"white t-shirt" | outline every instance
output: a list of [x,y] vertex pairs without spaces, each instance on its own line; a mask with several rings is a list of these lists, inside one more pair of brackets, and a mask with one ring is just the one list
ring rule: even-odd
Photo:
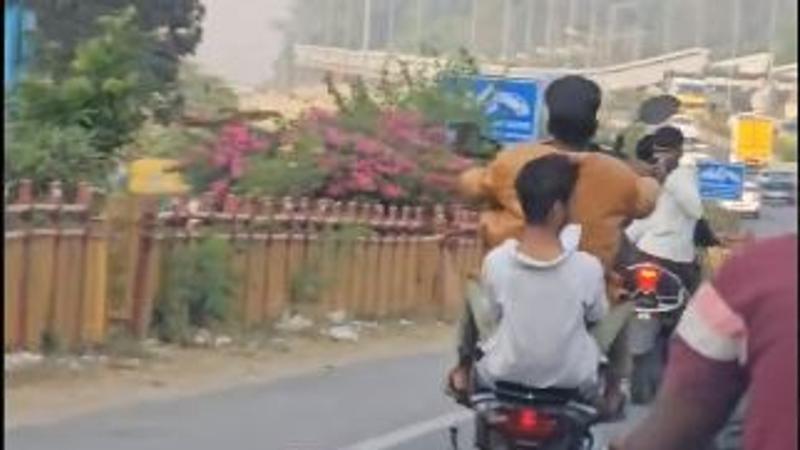
[[638,249],[650,255],[671,261],[684,263],[693,262],[695,258],[694,231],[697,221],[703,216],[703,207],[697,182],[696,167],[685,165],[677,168],[667,176],[653,213],[645,219],[634,221],[626,230],[627,237]]
[[537,261],[517,252],[519,242],[511,239],[492,250],[484,259],[483,268],[484,290],[499,320],[496,332],[481,345],[484,355],[477,365],[480,374],[491,380],[503,380],[540,388],[577,388],[596,383],[598,368],[602,355],[596,342],[587,329],[587,324],[599,321],[608,309],[603,271],[598,259],[587,253],[578,251],[575,227],[561,236],[566,251],[554,261]]

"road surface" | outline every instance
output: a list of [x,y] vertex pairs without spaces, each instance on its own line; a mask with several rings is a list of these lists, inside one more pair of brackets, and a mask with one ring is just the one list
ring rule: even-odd
[[[248,386],[191,398],[149,403],[77,418],[45,426],[16,428],[5,431],[6,448],[13,450],[172,450],[176,449],[209,450],[225,449],[236,450],[432,450],[450,448],[448,428],[453,422],[458,426],[462,449],[470,448],[471,430],[468,413],[456,407],[442,395],[441,377],[451,360],[448,354],[426,354],[410,357],[375,361],[339,368],[321,368],[315,373],[264,385]],[[760,220],[747,223],[748,227],[763,237],[796,230],[797,209],[793,208],[765,208]],[[596,431],[599,443],[628,426],[644,413],[641,409],[632,408],[626,422],[610,427],[599,427]]]

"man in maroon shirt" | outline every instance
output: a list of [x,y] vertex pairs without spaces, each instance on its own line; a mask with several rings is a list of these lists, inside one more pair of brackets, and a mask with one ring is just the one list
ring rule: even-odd
[[679,324],[670,351],[670,359],[662,388],[650,413],[635,429],[611,448],[629,450],[704,450],[732,412],[745,389],[748,393],[744,430],[744,449],[749,450],[793,450],[798,448],[797,421],[797,235],[793,234],[754,243],[735,255],[720,270],[714,279],[700,288],[689,304]]

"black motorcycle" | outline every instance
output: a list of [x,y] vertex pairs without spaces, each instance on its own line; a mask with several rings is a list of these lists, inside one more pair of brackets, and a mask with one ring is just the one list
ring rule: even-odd
[[667,331],[672,328],[666,324],[676,322],[688,298],[689,294],[680,278],[668,270],[654,263],[648,262],[631,265],[627,268],[628,280],[633,289],[630,289],[636,312],[628,328],[628,338],[629,348],[633,358],[633,368],[630,381],[631,399],[634,404],[646,403],[653,399],[659,385],[666,360]]
[[591,428],[599,419],[597,408],[584,402],[576,390],[564,389],[537,389],[513,383],[498,381],[492,390],[477,391],[471,398],[472,406],[476,413],[475,420],[476,433],[475,444],[479,450],[516,450],[528,449],[551,450],[587,450],[593,448],[594,443]]

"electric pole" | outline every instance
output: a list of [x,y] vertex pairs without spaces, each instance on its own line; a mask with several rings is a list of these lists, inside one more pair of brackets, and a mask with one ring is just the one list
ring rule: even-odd
[[[733,31],[733,37],[732,41],[733,43],[731,60],[733,60],[737,57],[740,35],[741,5],[739,0],[733,0],[733,21],[732,25]],[[734,60],[731,64],[729,83],[728,81],[728,105],[731,112],[733,112],[733,79],[736,73],[736,65]]]
[[388,28],[387,47],[392,50],[394,49],[395,20],[395,15],[394,0],[387,0],[388,6]]
[[372,0],[364,0],[363,21],[362,28],[363,32],[362,39],[362,51],[369,51],[371,32],[371,8]]
[[470,48],[472,52],[476,51],[477,38],[478,16],[478,0],[472,0],[471,15],[470,43]]
[[509,60],[510,35],[511,7],[511,0],[504,0],[503,5],[502,37],[502,45],[501,54],[504,60]]
[[553,35],[555,15],[555,0],[547,0],[547,16],[545,26],[545,35],[546,41],[545,45],[547,49],[548,54],[552,56],[553,50]]

